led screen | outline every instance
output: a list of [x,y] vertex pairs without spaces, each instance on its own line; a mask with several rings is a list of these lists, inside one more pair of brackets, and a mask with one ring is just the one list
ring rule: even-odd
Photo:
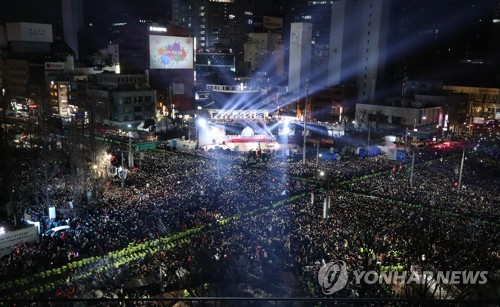
[[150,69],[193,69],[193,39],[190,37],[182,37],[166,36],[150,35],[149,39],[150,55]]

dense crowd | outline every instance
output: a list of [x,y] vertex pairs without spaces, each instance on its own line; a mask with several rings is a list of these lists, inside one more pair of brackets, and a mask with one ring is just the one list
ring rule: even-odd
[[[310,295],[323,296],[315,276],[323,263],[344,259],[351,269],[379,269],[383,266],[402,266],[406,269],[422,262],[422,255],[426,255],[426,265],[435,269],[484,270],[499,270],[498,247],[499,193],[498,163],[492,167],[485,165],[498,158],[498,147],[489,146],[484,151],[474,151],[468,157],[462,189],[457,189],[453,182],[457,175],[454,170],[460,162],[460,152],[437,152],[432,149],[420,150],[414,166],[412,181],[410,186],[410,164],[388,160],[386,156],[330,162],[291,162],[272,157],[268,160],[259,159],[248,165],[246,157],[213,152],[196,151],[178,154],[148,152],[141,161],[141,167],[130,172],[124,187],[109,179],[103,181],[98,199],[84,204],[77,215],[60,215],[56,220],[48,219],[45,207],[30,206],[26,212],[32,220],[42,221],[42,229],[64,224],[71,225],[71,229],[60,236],[41,236],[40,242],[19,246],[0,263],[0,275],[8,279],[40,273],[76,260],[105,255],[127,247],[132,242],[145,242],[193,229],[202,229],[175,246],[162,246],[124,265],[84,278],[72,278],[72,271],[68,271],[66,286],[73,289],[70,296],[81,297],[96,290],[111,292],[118,297],[133,297],[156,293],[151,290],[127,287],[127,281],[134,279],[150,280],[164,288],[189,288],[193,295],[239,295],[237,286],[253,279],[261,281],[262,287],[280,283],[279,272],[290,270],[300,281],[309,286]],[[377,285],[360,285],[351,280],[345,288],[333,295],[340,297],[384,297],[392,295],[392,291]],[[54,203],[61,208],[67,207],[68,196],[61,192],[55,196]],[[323,204],[326,197],[332,198],[327,218],[323,218]],[[200,290],[194,286],[208,282],[217,285]],[[43,294],[55,295],[56,288]],[[283,296],[279,291],[268,295]],[[202,294],[209,289],[216,292]]]

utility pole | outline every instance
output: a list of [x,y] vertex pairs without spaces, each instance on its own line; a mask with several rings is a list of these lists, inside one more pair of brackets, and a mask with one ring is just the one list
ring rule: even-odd
[[316,168],[318,167],[319,159],[319,140],[316,144]]
[[128,160],[129,169],[133,168],[134,166],[133,156],[132,149],[132,142],[131,131],[128,132],[129,140],[129,145]]
[[371,127],[370,121],[368,121],[368,132],[367,147],[371,146],[370,145],[370,141]]
[[303,162],[305,165],[306,157],[306,144],[307,138],[306,131],[306,123],[307,111],[308,93],[308,80],[306,80],[306,87],[305,85],[306,90],[305,103],[304,107],[303,122]]
[[217,188],[221,187],[220,186],[220,160],[218,155],[217,157]]
[[406,155],[407,146],[408,136],[408,128],[405,128],[405,134],[404,147],[404,151]]
[[464,144],[463,151],[461,161],[461,163],[459,175],[458,190],[460,190],[462,186],[462,176],[464,163],[465,153],[465,146]]
[[412,154],[412,162],[411,166],[410,181],[410,187],[413,188],[413,177],[414,165],[415,155],[415,151],[413,151]]

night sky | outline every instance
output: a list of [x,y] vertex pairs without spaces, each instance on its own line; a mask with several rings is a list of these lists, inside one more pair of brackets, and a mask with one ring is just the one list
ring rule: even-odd
[[23,0],[19,1],[13,1],[8,4],[4,3],[2,9],[0,9],[0,22],[17,22],[21,21],[30,22],[49,22],[55,18],[60,18],[61,12],[61,0],[47,0],[43,1],[27,0]]
[[[61,19],[61,0],[47,0],[43,1],[35,0],[21,0],[12,2],[0,10],[0,22],[15,22],[20,21],[43,22],[49,22],[54,20]],[[167,13],[170,6],[170,0],[146,0],[142,1],[132,0],[83,0],[89,5],[91,13],[109,18],[110,13],[129,11],[133,14],[139,14],[149,12]],[[420,0],[417,2],[424,6],[430,5],[436,8],[431,11],[436,13],[430,15],[428,10],[422,17],[422,22],[427,23],[436,20],[441,20],[451,25],[459,25],[463,20],[458,12],[470,12],[470,7],[471,3],[476,3],[476,7],[492,7],[496,0],[480,0],[474,1],[470,0],[464,1],[439,0],[439,1]],[[266,0],[254,0],[254,14],[259,15],[268,14],[271,10],[272,1]],[[415,2],[412,0],[396,0],[401,4]],[[454,16],[454,18],[446,18],[446,16]],[[411,14],[419,12],[406,12]]]
[[[455,42],[454,50],[466,48],[475,50],[477,54],[486,53],[490,45],[489,36],[486,32],[477,31],[471,32],[471,24],[475,24],[476,29],[480,24],[482,29],[486,30],[490,29],[491,17],[484,17],[484,12],[491,12],[498,0],[394,0],[396,15],[392,16],[393,30],[397,32],[397,36],[393,36],[392,44],[397,45],[398,40],[406,39],[415,40],[412,44],[403,43],[399,49],[416,49],[430,47],[434,42],[431,33],[440,38],[442,43],[449,39]],[[86,21],[91,22],[97,27],[98,25],[105,26],[111,19],[120,20],[129,17],[135,18],[140,17],[160,22],[170,21],[170,11],[171,0],[84,0],[86,9],[84,14]],[[9,22],[32,22],[51,23],[56,31],[62,34],[61,0],[22,0],[9,3],[8,7],[0,10],[0,23]],[[254,0],[254,15],[260,15],[269,14],[272,10],[272,0]],[[471,37],[479,33],[486,33],[480,37]],[[455,52],[462,55],[469,50]],[[440,47],[448,49],[444,45]]]
[[[0,10],[0,22],[17,22],[21,21],[30,22],[51,22],[61,18],[61,0],[47,0],[43,1],[37,0],[22,0],[15,1],[4,7]],[[129,10],[136,13],[147,12],[167,12],[169,8],[170,0],[145,0],[141,1],[135,0],[83,0],[90,5],[92,11],[99,17],[99,15],[109,17],[109,13],[116,11],[124,11]],[[265,14],[271,11],[271,2],[266,0],[255,0],[255,8],[254,13],[257,15]]]

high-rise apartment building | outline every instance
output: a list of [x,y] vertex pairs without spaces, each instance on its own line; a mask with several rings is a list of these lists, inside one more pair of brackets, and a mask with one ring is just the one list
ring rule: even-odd
[[158,91],[158,98],[170,108],[178,110],[188,110],[192,107],[191,102],[193,97],[194,75],[193,67],[194,55],[193,40],[186,29],[172,25],[161,25],[154,23],[125,24],[120,29],[116,43],[118,45],[120,69],[122,73],[129,74],[143,73],[147,71],[149,76],[149,84]]
[[498,5],[498,0],[489,0],[479,1],[471,0],[457,1],[410,0],[406,1],[394,1],[390,34],[391,44],[388,80],[392,83],[402,85],[406,79],[435,80],[440,80],[446,83],[480,86],[491,86],[495,81],[496,71],[491,64],[498,58],[498,52],[492,51],[499,36],[494,33],[495,25],[498,30],[500,22],[495,17],[495,5]]
[[[324,1],[283,0],[281,6],[283,17],[283,39],[285,48],[285,56],[293,52],[288,49],[291,37],[290,25],[293,23],[308,23],[312,24],[311,44],[312,60],[312,68],[316,73],[310,76],[310,85],[313,90],[326,86],[327,72],[324,68],[327,67],[329,42],[330,38],[331,10],[332,0]],[[285,59],[285,67],[290,65],[291,58],[287,57]]]
[[250,63],[250,69],[254,72],[261,72],[266,74],[264,75],[275,76],[282,76],[284,72],[283,69],[284,56],[282,53],[282,36],[278,33],[249,33],[249,39],[245,45],[245,62]]
[[[106,48],[110,44],[115,44],[120,34],[121,28],[126,25],[135,24],[147,24],[152,23],[167,24],[170,19],[171,9],[168,1],[149,1],[145,2],[135,1],[111,0],[102,1],[100,0],[61,0],[63,4],[63,9],[68,8],[66,11],[72,11],[71,14],[63,14],[63,19],[69,19],[64,21],[65,24],[71,23],[77,25],[79,24],[79,18],[83,18],[83,27],[79,33],[79,47],[82,59],[86,56],[95,54],[100,49]],[[83,17],[80,16],[80,5],[83,5]]]
[[330,36],[329,38],[331,19],[331,10],[332,0],[324,1],[285,0],[282,5],[284,24],[285,40],[290,39],[290,30],[289,25],[292,23],[299,23],[303,22],[312,24],[312,40],[313,44],[317,44],[324,45],[329,43]]
[[62,7],[63,25],[63,34],[64,40],[68,46],[72,49],[75,55],[75,60],[79,61],[79,52],[80,48],[79,43],[79,35],[81,35],[84,26],[83,11],[83,5],[82,0],[61,0]]
[[251,28],[251,22],[253,14],[252,9],[253,0],[172,0],[172,21],[177,25],[187,28],[192,36],[196,38],[197,49],[206,50],[216,48],[225,48],[233,52],[236,56],[238,61],[242,61],[244,56],[243,46],[246,41]]
[[390,18],[390,10],[391,0],[361,0],[355,1],[347,0],[333,1],[332,10],[328,68],[328,86],[336,86],[346,84],[355,84],[358,91],[357,100],[364,103],[370,103],[377,99],[376,95],[384,85],[383,82],[388,50],[388,30]]
[[290,26],[290,46],[288,76],[288,92],[296,94],[301,91],[305,91],[305,86],[308,86],[311,76],[311,50],[312,28],[312,24],[308,23],[292,23]]
[[[500,1],[498,1],[495,6],[494,12],[491,21],[490,48],[490,57],[493,63],[496,68],[496,71],[500,71],[500,57],[498,56],[500,53]],[[495,80],[500,81],[500,76],[497,76]]]

